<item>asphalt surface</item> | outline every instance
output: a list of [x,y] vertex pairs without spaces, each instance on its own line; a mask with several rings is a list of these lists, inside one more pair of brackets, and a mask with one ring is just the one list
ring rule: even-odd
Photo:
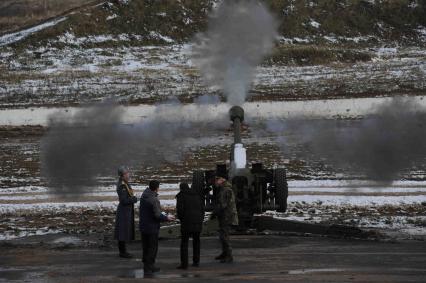
[[276,236],[269,235],[257,236],[240,235],[233,238],[235,262],[231,264],[221,264],[212,259],[219,253],[219,243],[215,237],[202,237],[202,251],[201,266],[183,271],[175,269],[179,262],[179,240],[161,240],[157,265],[163,269],[152,277],[144,277],[141,260],[141,250],[140,243],[134,242],[128,248],[136,256],[130,260],[118,258],[115,247],[103,247],[78,243],[61,245],[55,244],[58,236],[37,237],[33,242],[26,240],[9,244],[5,242],[1,243],[0,268],[0,282],[130,282],[143,280],[153,282],[215,282],[219,281],[240,282],[260,281],[291,282],[425,282],[426,274],[426,241],[411,241],[391,242],[345,239],[336,239],[324,237]]

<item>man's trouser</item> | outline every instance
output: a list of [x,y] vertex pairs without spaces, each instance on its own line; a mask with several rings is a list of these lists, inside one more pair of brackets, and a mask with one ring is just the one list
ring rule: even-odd
[[181,265],[184,266],[188,266],[188,246],[189,238],[192,237],[193,241],[193,263],[199,264],[200,260],[200,233],[181,232],[181,244],[180,249]]
[[142,240],[143,258],[144,268],[147,269],[154,267],[155,262],[158,250],[158,233],[156,234],[146,234],[142,233],[141,236]]
[[118,246],[120,255],[121,254],[125,254],[127,253],[126,246],[126,242],[124,241],[118,241]]
[[221,242],[222,246],[222,255],[227,256],[232,256],[232,248],[230,244],[230,239],[229,235],[230,231],[230,225],[228,225],[225,223],[223,223],[219,222],[219,238]]

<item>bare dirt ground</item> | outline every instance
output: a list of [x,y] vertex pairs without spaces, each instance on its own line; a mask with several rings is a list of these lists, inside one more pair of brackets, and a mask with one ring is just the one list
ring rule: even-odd
[[232,236],[235,260],[233,264],[226,265],[215,262],[212,258],[219,252],[219,241],[214,237],[202,237],[202,248],[201,267],[178,272],[175,268],[179,262],[179,240],[161,240],[157,262],[162,270],[152,277],[144,277],[141,260],[141,250],[139,241],[131,244],[129,248],[136,257],[131,260],[119,259],[115,246],[103,247],[97,246],[93,238],[75,237],[64,235],[57,235],[32,238],[2,246],[0,282],[18,281],[45,282],[135,282],[142,279],[154,282],[216,282],[220,281],[235,282],[403,282],[423,282],[426,272],[424,265],[426,259],[425,242],[389,242],[336,239],[316,237],[274,236]]

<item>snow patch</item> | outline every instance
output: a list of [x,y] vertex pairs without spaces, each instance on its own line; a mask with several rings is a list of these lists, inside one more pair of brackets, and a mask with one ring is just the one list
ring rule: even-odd
[[11,34],[7,34],[0,37],[0,46],[4,46],[13,43],[17,42],[35,33],[45,29],[56,25],[61,22],[66,20],[68,18],[66,17],[62,17],[33,27],[17,32]]
[[108,16],[106,19],[106,21],[109,21],[118,17],[118,15],[116,14],[115,14]]
[[[377,97],[373,98],[333,99],[320,100],[300,101],[255,102],[248,102],[243,105],[247,112],[251,114],[251,119],[275,119],[300,118],[313,119],[322,118],[329,119],[337,116],[350,118],[364,116],[375,112],[375,107],[392,99],[391,97]],[[35,108],[15,109],[8,109],[0,110],[0,125],[20,126],[23,125],[38,125],[47,126],[48,122],[48,117],[53,114],[61,114],[72,116],[81,108],[75,107],[43,107]],[[140,121],[141,117],[149,117],[155,111],[156,106],[148,105],[126,106],[126,112],[123,118],[123,124],[131,124]],[[190,113],[201,113],[198,111],[204,111],[211,114],[211,109],[209,105],[202,106],[194,104],[182,105],[180,113],[171,113],[169,117],[164,117],[171,120],[180,119],[191,121],[195,119],[200,119],[200,115],[193,115]],[[229,105],[225,103],[214,105],[215,112],[210,115],[203,116],[202,118],[209,121],[225,113],[229,110]],[[426,100],[421,96],[413,96],[413,99],[423,107],[426,107]],[[135,65],[127,65],[129,71],[139,66],[136,62]]]
[[313,19],[310,19],[309,25],[315,28],[319,28],[321,24]]
[[288,202],[298,202],[311,204],[314,203],[321,203],[321,205],[340,206],[344,205],[361,206],[374,206],[391,205],[414,204],[419,204],[426,201],[426,195],[406,196],[352,196],[330,195],[289,195]]
[[398,51],[398,49],[396,48],[391,48],[383,47],[375,50],[378,57],[386,57],[395,55]]
[[[78,208],[95,209],[108,209],[115,210],[118,204],[118,201],[94,201],[90,202],[69,202],[55,203],[47,202],[49,203],[26,204],[2,204],[0,208],[0,214],[9,214],[19,212],[25,212],[29,211],[36,212],[45,211],[56,212],[54,211],[68,212]],[[169,207],[174,207],[176,203],[175,198],[170,200],[161,200],[160,202],[162,206]]]
[[68,237],[61,237],[53,241],[54,244],[59,244],[74,245],[78,245],[84,242],[82,241],[84,240],[79,239],[81,238],[70,236],[66,236]]
[[[59,42],[70,45],[75,45],[79,46],[79,45],[91,43],[101,43],[111,41],[117,42],[118,41],[128,41],[130,40],[128,34],[111,35],[106,34],[106,35],[87,36],[83,37],[77,37],[72,33],[68,31],[62,35],[58,37],[58,42]],[[131,36],[134,37],[141,40],[141,36],[133,35]]]
[[0,234],[0,241],[3,240],[9,240],[26,237],[31,236],[38,236],[50,234],[56,234],[64,232],[62,230],[54,229],[50,229],[47,227],[43,227],[38,229],[30,228],[20,228],[19,231],[5,231],[4,233]]
[[335,36],[329,35],[331,36],[324,36],[324,40],[325,38],[326,40],[331,42],[334,43],[338,42],[338,40]]
[[157,32],[153,31],[151,31],[150,34],[151,37],[155,39],[159,39],[165,42],[169,43],[173,43],[175,41],[172,38],[162,35]]

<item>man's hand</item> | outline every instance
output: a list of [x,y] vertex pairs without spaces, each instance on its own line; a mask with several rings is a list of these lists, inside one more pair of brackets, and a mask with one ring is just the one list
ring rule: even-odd
[[167,215],[167,221],[173,221],[177,219],[172,215]]

